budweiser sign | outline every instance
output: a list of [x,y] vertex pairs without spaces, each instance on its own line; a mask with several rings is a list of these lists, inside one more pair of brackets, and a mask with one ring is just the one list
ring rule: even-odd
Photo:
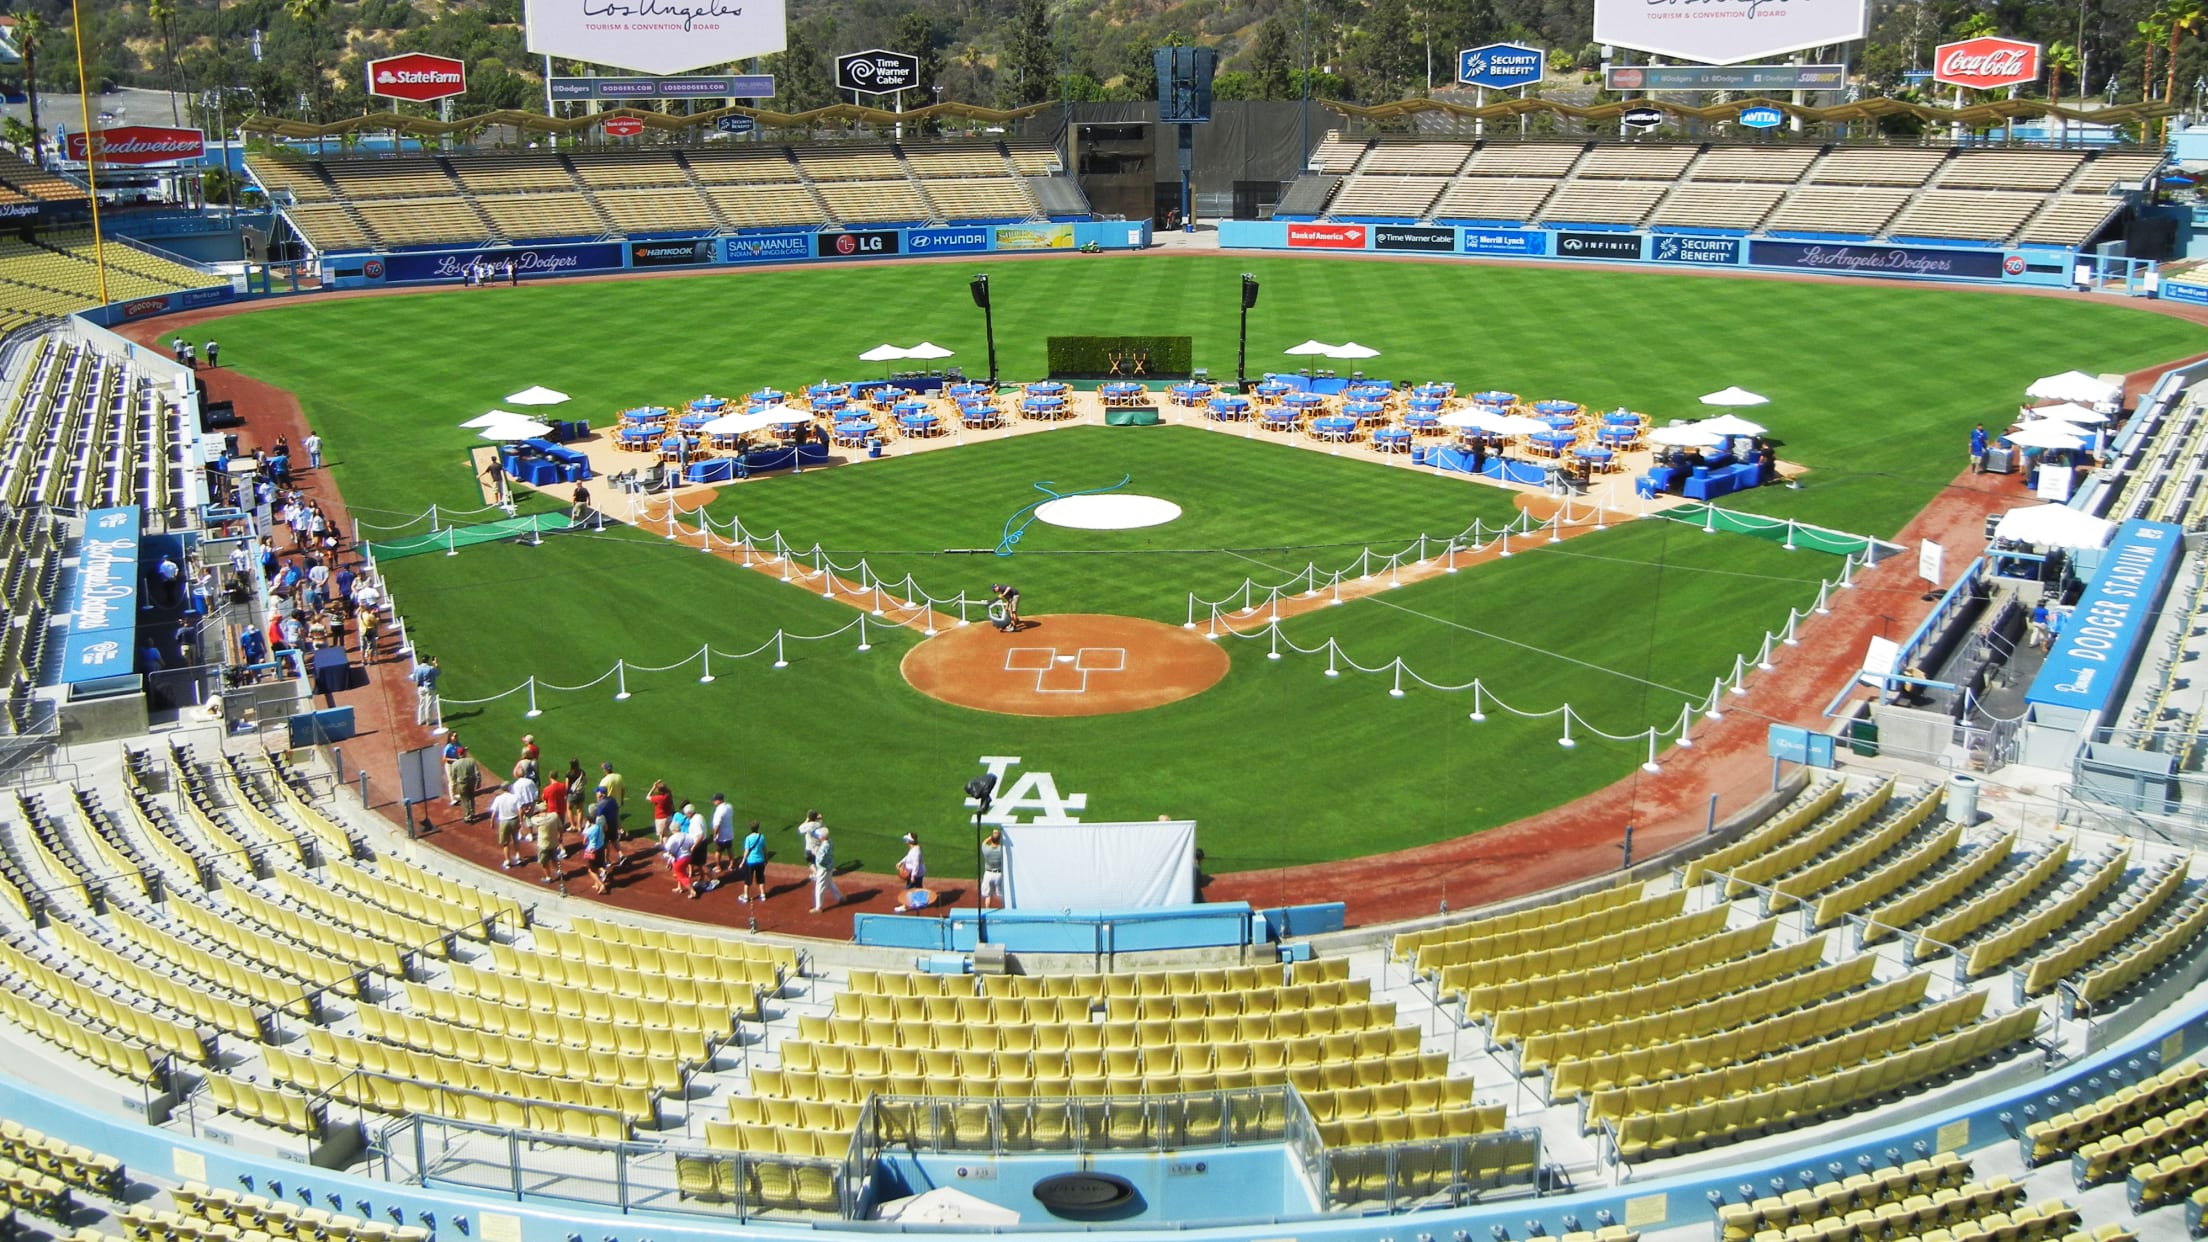
[[[144,126],[126,126],[91,132],[90,145],[99,163],[141,165],[197,159],[204,154],[204,136],[202,130],[194,129]],[[72,161],[86,161],[87,134],[77,131],[67,135],[65,158]]]
[[463,62],[456,59],[416,52],[373,60],[367,64],[368,93],[375,96],[419,102],[426,102],[463,94],[467,90]]
[[2038,80],[2041,70],[2041,45],[1999,37],[1988,36],[1938,46],[1933,80],[1943,84],[1970,89],[1994,89],[2029,83]]

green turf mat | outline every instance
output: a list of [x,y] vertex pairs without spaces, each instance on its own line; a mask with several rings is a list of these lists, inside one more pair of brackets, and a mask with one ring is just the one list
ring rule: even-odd
[[449,527],[444,530],[369,544],[369,551],[377,561],[386,561],[435,552],[456,552],[459,548],[526,536],[533,531],[541,534],[568,530],[573,523],[567,513],[543,513],[522,515],[476,525]]

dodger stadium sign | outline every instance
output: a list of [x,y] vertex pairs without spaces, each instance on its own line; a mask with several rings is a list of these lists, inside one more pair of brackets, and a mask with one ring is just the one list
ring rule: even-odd
[[525,12],[528,51],[654,74],[675,74],[709,65],[717,65],[783,50],[787,39],[784,0],[527,0]]
[[1867,0],[1594,0],[1594,41],[1705,64],[1732,64],[1804,49],[1853,41],[1866,35]]

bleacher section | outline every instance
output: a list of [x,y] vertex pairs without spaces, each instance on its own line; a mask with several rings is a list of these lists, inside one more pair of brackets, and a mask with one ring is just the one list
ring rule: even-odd
[[88,196],[82,187],[38,168],[11,152],[0,151],[0,187],[8,192],[0,195],[0,201],[27,199],[64,202],[83,199]]
[[[1490,226],[1538,224],[1822,235],[1998,245],[2023,241],[2076,247],[2094,238],[2127,203],[2107,191],[2113,184],[2134,185],[2161,165],[2161,157],[2141,153],[1888,147],[1739,146],[1656,143],[1356,140],[1333,133],[1313,151],[1311,172],[1291,187],[1275,214],[1296,217],[1419,219]],[[1328,197],[1323,188],[1338,177],[1340,190]]]
[[1044,212],[1028,178],[1063,175],[1056,151],[1036,143],[944,142],[940,144],[772,146],[750,144],[629,151],[456,153],[377,160],[318,161],[255,155],[248,166],[314,247],[327,252],[529,242],[617,235],[702,235],[734,230],[890,223],[1011,222],[1040,219]]
[[[13,236],[0,240],[0,333],[100,304],[100,279],[89,229],[35,233],[29,241]],[[149,253],[109,235],[102,248],[107,266],[108,299],[117,302],[217,284],[218,278]]]
[[158,520],[180,521],[195,447],[194,429],[185,427],[179,407],[121,361],[87,346],[41,337],[0,429],[0,505],[16,511],[41,507],[74,510],[137,504]]

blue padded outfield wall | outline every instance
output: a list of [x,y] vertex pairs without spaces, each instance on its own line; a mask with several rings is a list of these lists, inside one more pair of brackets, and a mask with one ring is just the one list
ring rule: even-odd
[[1948,281],[1971,281],[2067,286],[2076,252],[2064,247],[1976,247],[1935,241],[1878,243],[1842,238],[1757,238],[1709,232],[1640,232],[1584,227],[1489,227],[1346,221],[1226,221],[1219,223],[1222,248],[1271,249],[1319,253],[1354,251],[1410,254],[1594,261],[1688,267],[1720,267]]
[[520,279],[633,270],[773,265],[791,263],[1015,252],[1070,253],[1092,244],[1106,250],[1141,249],[1150,243],[1148,222],[1083,222],[972,224],[941,227],[772,231],[716,237],[565,243],[323,256],[326,283],[335,288],[458,282],[471,261],[483,260],[499,267],[513,259]]

